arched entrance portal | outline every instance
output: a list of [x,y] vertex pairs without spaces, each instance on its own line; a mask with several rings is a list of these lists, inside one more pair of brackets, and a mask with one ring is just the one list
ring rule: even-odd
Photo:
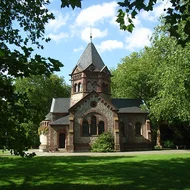
[[59,136],[59,148],[65,148],[65,133],[60,133]]

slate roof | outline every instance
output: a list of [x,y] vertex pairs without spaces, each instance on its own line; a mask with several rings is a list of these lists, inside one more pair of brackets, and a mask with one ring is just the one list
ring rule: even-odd
[[68,113],[68,110],[70,106],[70,98],[53,98],[50,111],[52,113]]
[[46,121],[51,120],[52,115],[53,114],[49,113],[45,116],[45,119]]
[[69,125],[69,115],[66,116],[61,118],[54,121],[49,124],[51,125]]
[[[148,111],[144,110],[141,109],[141,105],[143,104],[142,100],[138,99],[112,99],[111,101],[113,105],[114,105],[117,110],[118,108],[118,113],[148,113]],[[68,111],[70,107],[70,98],[53,98],[50,112],[53,113],[68,113]],[[50,116],[49,113],[47,116]],[[48,118],[50,117],[46,117]]]
[[81,56],[77,64],[81,70],[82,71],[83,71],[92,64],[94,65],[97,70],[101,71],[101,70],[105,65],[102,60],[100,56],[93,43],[92,42],[88,44],[85,50]]
[[142,100],[138,99],[112,99],[112,104],[119,110],[118,113],[148,113],[148,111],[144,110],[141,109],[141,105],[143,105],[143,104]]

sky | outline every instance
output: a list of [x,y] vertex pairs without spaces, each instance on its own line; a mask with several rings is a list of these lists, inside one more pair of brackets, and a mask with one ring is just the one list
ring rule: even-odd
[[51,20],[46,26],[46,36],[50,37],[51,41],[45,44],[43,50],[37,50],[37,53],[47,57],[49,57],[60,60],[64,65],[61,69],[61,71],[56,73],[59,76],[63,76],[67,84],[70,84],[70,76],[69,76],[76,65],[83,52],[90,41],[90,32],[92,35],[92,41],[99,53],[104,63],[109,69],[116,68],[118,63],[121,63],[121,59],[129,55],[133,52],[137,52],[143,49],[144,46],[150,46],[150,38],[154,30],[154,27],[159,24],[158,19],[163,13],[164,8],[168,7],[167,1],[161,1],[154,6],[154,11],[150,12],[141,11],[134,21],[135,27],[132,33],[120,30],[119,25],[116,21],[117,10],[119,9],[117,1],[105,0],[82,0],[82,8],[75,8],[74,10],[71,8],[60,8],[61,0],[51,0],[51,3],[48,7],[49,11],[55,15],[55,20]]

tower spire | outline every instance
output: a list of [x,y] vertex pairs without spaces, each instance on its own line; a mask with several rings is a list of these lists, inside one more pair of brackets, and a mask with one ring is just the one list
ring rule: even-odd
[[90,26],[90,40],[92,43],[92,28]]

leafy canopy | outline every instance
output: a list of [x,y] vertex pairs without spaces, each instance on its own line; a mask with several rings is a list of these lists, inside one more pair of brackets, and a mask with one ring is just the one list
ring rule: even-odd
[[112,71],[113,76],[112,81],[112,92],[115,97],[136,98],[140,98],[144,100],[150,112],[151,117],[157,122],[164,122],[169,124],[181,121],[189,121],[190,107],[189,103],[190,98],[189,94],[190,90],[190,69],[189,65],[190,59],[190,50],[187,45],[184,49],[181,47],[174,38],[169,37],[166,32],[167,26],[165,25],[160,25],[156,30],[152,39],[152,47],[146,47],[139,53],[133,53],[129,56],[125,57],[119,65],[118,63],[118,68]]
[[30,0],[32,1],[24,0],[20,1],[16,0],[2,0],[0,3],[0,111],[0,124],[1,128],[0,133],[0,147],[10,148],[14,149],[16,153],[22,154],[22,150],[29,146],[26,136],[26,128],[20,124],[27,122],[28,116],[25,109],[28,105],[28,100],[24,98],[23,94],[15,93],[15,88],[14,84],[17,77],[28,77],[32,75],[42,75],[50,76],[52,72],[59,71],[63,64],[57,60],[50,57],[46,58],[34,53],[34,48],[43,48],[42,41],[47,42],[50,40],[45,38],[45,25],[50,20],[54,18],[53,14],[49,12],[46,6],[51,2],[48,0]]
[[[37,133],[38,131],[39,124],[45,117],[49,112],[51,106],[52,98],[70,97],[70,86],[67,85],[62,77],[58,77],[57,75],[52,75],[49,77],[47,77],[43,75],[37,76],[33,76],[25,78],[18,78],[15,83],[15,89],[16,93],[22,95],[23,99],[20,99],[19,103],[24,106],[25,110],[26,114],[24,117],[26,119],[21,124],[24,128],[25,129],[27,138],[30,143],[30,146],[37,147],[39,144],[39,137]],[[27,102],[27,104],[24,105],[24,102]]]
[[[164,16],[166,24],[169,24],[168,31],[171,34],[169,35],[174,37],[177,39],[178,43],[184,46],[190,41],[190,1],[188,0],[170,0],[166,2],[169,6],[168,8],[164,8],[164,10],[166,14],[166,16]],[[117,21],[120,25],[121,30],[128,30],[126,31],[132,32],[135,26],[134,27],[133,19],[135,19],[139,12],[143,10],[148,12],[149,11],[154,11],[154,5],[160,1],[156,0],[150,0],[146,1],[142,0],[134,1],[128,0],[124,0],[119,2],[118,3],[120,7],[117,17]],[[179,29],[182,25],[183,27],[182,29],[185,35],[182,39],[181,36],[181,32]],[[126,24],[125,18],[127,18],[127,22]]]

